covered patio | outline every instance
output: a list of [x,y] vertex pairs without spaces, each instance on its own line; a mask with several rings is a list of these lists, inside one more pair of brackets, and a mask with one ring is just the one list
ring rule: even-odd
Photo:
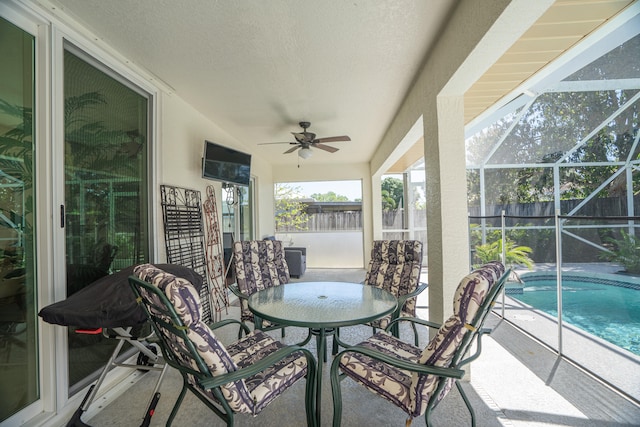
[[[488,322],[494,329],[491,335],[483,338],[483,349],[480,358],[472,363],[470,381],[463,384],[476,412],[478,426],[505,427],[563,426],[567,427],[634,426],[640,418],[640,408],[624,398],[595,378],[558,356],[547,347],[525,335],[522,331],[494,315]],[[158,372],[143,373],[136,372],[98,401],[86,414],[87,423],[96,427],[122,426],[136,423],[142,415],[139,410],[145,407],[155,384]],[[343,393],[343,425],[381,427],[403,424],[407,415],[387,402],[346,380]],[[237,420],[240,426],[296,426],[306,424],[301,398],[304,393],[301,385],[300,391],[285,394],[256,418],[242,417]],[[470,425],[470,418],[459,394],[454,388],[437,408],[432,419],[436,426]],[[166,377],[160,390],[162,394],[151,425],[164,425],[181,385],[181,378],[174,371]],[[199,400],[189,395],[179,412],[177,420],[183,425],[206,426],[219,422]],[[304,281],[341,280],[358,281],[364,277],[364,271],[356,269],[344,270],[308,269]],[[326,385],[323,389],[323,425],[329,425],[333,414],[328,373],[330,362],[324,365]],[[341,331],[341,339],[354,344],[369,336],[372,329],[362,326],[355,326]],[[607,352],[595,345],[583,349],[595,359],[607,358],[611,364],[624,370],[624,365],[618,365]],[[287,329],[286,343],[299,342],[306,332],[298,328]],[[238,318],[239,308],[232,305],[225,317]],[[419,297],[418,306],[428,307],[427,295]],[[424,426],[424,417],[413,420],[412,426]],[[230,342],[235,339],[235,329],[224,338]],[[428,316],[428,308],[422,308],[419,316]],[[420,342],[425,343],[428,338],[421,330]],[[409,339],[410,329],[405,329],[400,332]],[[280,339],[279,332],[272,332],[274,338]],[[502,306],[498,304],[495,312],[500,313]],[[625,371],[632,376],[637,372]]]
[[[100,263],[99,276],[109,275],[134,264],[167,262],[169,249],[161,189],[171,185],[218,202],[208,218],[218,225],[213,239],[260,240],[277,234],[275,185],[282,182],[357,181],[362,188],[362,229],[341,239],[320,234],[301,239],[309,257],[303,280],[361,280],[375,240],[388,238],[417,239],[424,244],[425,291],[419,315],[436,323],[448,318],[457,283],[477,262],[473,251],[500,235],[542,241],[535,256],[551,256],[550,224],[496,224],[498,211],[531,202],[570,216],[599,204],[602,195],[609,191],[624,218],[596,224],[569,218],[561,234],[579,241],[558,254],[572,261],[588,251],[592,263],[598,258],[595,250],[613,251],[608,238],[622,231],[637,236],[640,159],[638,37],[640,2],[631,0],[497,0],[353,2],[292,0],[220,2],[196,1],[7,0],[0,2],[0,48],[7,65],[0,70],[0,163],[3,227],[1,260],[23,274],[3,301],[2,350],[6,360],[0,367],[0,425],[54,427],[65,424],[97,377],[113,346],[106,337],[75,335],[75,327],[49,324],[38,317],[39,309],[63,300],[94,280],[85,275]],[[554,344],[536,335],[517,300],[505,299],[506,319],[492,318],[496,328],[464,384],[484,426],[622,426],[638,424],[640,395],[615,392],[600,375],[581,371],[571,358],[558,357]],[[158,375],[115,368],[87,417],[93,426],[135,425]],[[250,157],[249,185],[204,179],[203,142],[210,141]],[[404,415],[353,389],[345,406],[344,425],[395,425],[404,422]],[[401,228],[388,229],[383,222],[383,178],[394,173],[403,177],[404,222]],[[242,425],[304,425],[295,393],[255,419],[242,418]],[[455,391],[435,412],[437,425],[465,425],[469,418]],[[169,371],[153,426],[164,423],[176,392],[177,376]],[[193,399],[181,411],[185,425],[210,424],[213,417]],[[613,357],[602,344],[591,349],[589,339],[570,350],[598,361]],[[628,356],[625,364],[610,362],[616,373],[637,372],[638,359]],[[356,342],[369,335],[370,329],[354,327],[345,339]],[[333,256],[326,265],[315,265],[314,251],[320,248]],[[237,300],[218,314],[237,319]],[[323,421],[331,419],[331,398],[323,398]],[[557,94],[571,98],[558,108],[547,100]],[[611,50],[622,52],[623,62],[612,67]],[[316,135],[331,148],[314,146]],[[579,201],[567,209],[566,194]],[[584,111],[596,116],[583,124]],[[20,182],[20,191],[10,191],[11,183]]]

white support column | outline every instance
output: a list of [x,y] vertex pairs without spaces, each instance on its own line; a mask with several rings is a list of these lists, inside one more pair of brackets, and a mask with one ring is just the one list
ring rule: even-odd
[[429,242],[428,246],[429,316],[431,321],[442,322],[451,314],[453,294],[461,278],[469,272],[469,245],[467,225],[467,194],[464,136],[464,108],[462,96],[437,97],[437,114],[425,115],[424,123],[425,147],[425,166],[427,182],[426,191],[428,231]]
[[[372,206],[379,207],[376,209],[372,209],[372,218],[373,240],[379,240],[383,238],[382,215],[382,209],[381,182],[382,182],[380,174],[376,174],[371,177],[371,194]],[[365,263],[368,262],[368,256],[365,256]]]

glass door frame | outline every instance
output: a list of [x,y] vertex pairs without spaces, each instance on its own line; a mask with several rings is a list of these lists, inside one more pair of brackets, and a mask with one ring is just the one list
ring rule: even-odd
[[[53,299],[52,287],[43,285],[48,282],[52,265],[48,246],[51,227],[50,222],[52,211],[46,197],[51,193],[47,187],[50,183],[48,161],[51,136],[48,118],[50,114],[50,84],[47,77],[48,65],[48,54],[51,44],[48,21],[25,5],[2,2],[0,6],[0,16],[7,21],[34,37],[34,77],[32,82],[34,93],[33,117],[34,167],[33,196],[37,214],[33,218],[34,229],[34,291],[37,296],[35,300],[37,309]],[[39,321],[36,329],[37,363],[38,372],[34,376],[38,390],[38,396],[36,400],[5,420],[8,425],[35,417],[43,412],[52,410],[56,403],[54,393],[56,373],[56,359],[42,356],[46,354],[54,354],[55,346],[55,338],[52,333],[54,328],[48,328]]]
[[[159,205],[159,197],[156,193],[157,181],[158,150],[154,150],[158,128],[158,89],[123,67],[118,60],[67,28],[53,28],[54,36],[52,54],[53,97],[54,101],[52,119],[54,131],[52,160],[53,178],[52,204],[53,218],[53,262],[55,266],[54,276],[56,301],[66,298],[66,233],[63,227],[63,207],[65,203],[65,171],[64,86],[64,57],[66,49],[83,57],[92,64],[118,80],[124,85],[148,96],[148,118],[147,159],[148,157],[146,195],[148,199],[147,214],[149,236],[158,236],[158,212],[152,208]],[[56,332],[56,394],[58,398],[58,412],[69,407],[74,410],[78,407],[88,388],[94,381],[79,389],[70,390],[68,362],[69,361],[67,329],[57,327]],[[132,372],[128,368],[113,368],[102,385],[106,389],[119,382]],[[158,239],[150,239],[149,261],[154,261],[158,252]]]
[[[160,214],[152,208],[159,205],[159,197],[154,190],[158,187],[158,172],[156,166],[158,162],[158,150],[153,149],[158,133],[158,88],[146,81],[129,69],[125,68],[119,59],[102,50],[84,37],[65,26],[52,25],[51,72],[52,90],[51,125],[52,129],[49,178],[49,202],[51,214],[49,224],[49,250],[46,255],[51,259],[50,285],[52,296],[49,303],[66,299],[66,242],[65,229],[61,226],[63,212],[61,207],[65,205],[64,146],[64,52],[71,45],[74,52],[78,52],[114,75],[126,85],[146,93],[149,98],[148,104],[149,114],[147,149],[148,149],[147,182],[146,194],[148,199],[147,213],[149,236],[158,236],[158,218]],[[51,410],[59,414],[70,414],[80,406],[89,386],[70,392],[68,361],[69,357],[67,332],[66,328],[43,324],[52,329],[51,335],[55,343],[51,353],[55,355],[56,361],[51,370],[56,371],[49,391],[52,398]],[[104,389],[116,385],[132,372],[130,368],[113,368],[102,385]],[[149,256],[150,261],[154,261],[158,253],[158,239],[150,239]]]

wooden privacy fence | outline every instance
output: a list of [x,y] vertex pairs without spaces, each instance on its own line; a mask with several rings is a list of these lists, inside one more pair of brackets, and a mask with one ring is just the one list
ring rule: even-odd
[[[290,226],[278,226],[276,232],[282,233],[285,232],[306,231],[311,232],[336,231],[353,231],[362,230],[362,211],[357,211],[332,212],[319,212],[308,214],[308,220],[303,228],[297,228]],[[405,229],[403,210],[398,209],[391,211],[382,211],[383,229]],[[426,211],[417,209],[414,213],[414,224],[422,227],[426,226]]]
[[289,226],[281,226],[277,227],[276,232],[282,233],[283,232],[306,231],[312,232],[325,231],[347,231],[362,230],[362,211],[346,211],[344,212],[323,212],[310,214],[305,226],[301,228],[297,228]]
[[[503,209],[507,215],[527,217],[548,216],[553,216],[555,213],[555,206],[553,201],[545,202],[518,203],[499,205],[501,204],[489,205],[485,210],[485,216],[489,216],[500,215]],[[623,197],[608,197],[606,198],[596,198],[592,199],[578,210],[576,215],[597,217],[608,216],[626,216],[630,215],[629,207],[627,203],[627,199]],[[566,215],[584,201],[582,199],[560,200],[560,211],[562,215]],[[479,206],[469,207],[469,216],[475,217],[481,215],[481,211]],[[633,202],[637,212],[637,208],[640,204],[640,194],[633,196]]]

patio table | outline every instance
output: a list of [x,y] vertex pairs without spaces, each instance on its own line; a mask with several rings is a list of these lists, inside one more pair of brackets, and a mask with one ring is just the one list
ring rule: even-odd
[[358,283],[340,282],[297,282],[269,288],[255,293],[248,298],[248,306],[256,317],[256,327],[260,329],[262,320],[267,320],[278,324],[308,328],[316,335],[318,366],[316,382],[316,418],[320,426],[322,379],[322,370],[321,362],[326,354],[326,336],[333,334],[336,341],[336,328],[366,323],[391,313],[397,308],[397,300],[392,294],[382,289]]

